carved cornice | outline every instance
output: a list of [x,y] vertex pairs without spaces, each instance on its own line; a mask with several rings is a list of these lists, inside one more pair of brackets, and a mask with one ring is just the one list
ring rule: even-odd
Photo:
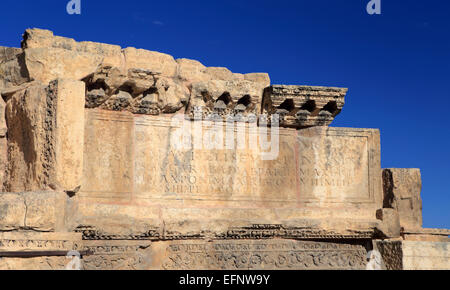
[[341,111],[345,103],[345,99],[348,89],[344,88],[309,86],[277,85],[273,85],[265,89],[263,98],[262,109],[262,114],[267,114],[268,123],[272,123],[272,118],[277,115],[281,126],[288,127],[302,128],[316,126],[328,126]]

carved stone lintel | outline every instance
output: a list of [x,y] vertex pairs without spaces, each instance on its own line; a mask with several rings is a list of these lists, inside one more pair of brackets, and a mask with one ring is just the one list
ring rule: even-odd
[[[229,241],[203,242],[177,242],[171,243],[166,246],[163,262],[163,269],[182,270],[204,270],[211,269],[234,270],[244,270],[271,269],[275,270],[290,269],[294,270],[309,269],[313,270],[324,269],[364,269],[366,265],[366,258],[367,252],[364,246],[357,244],[341,244],[324,242],[292,241],[277,240],[263,241],[251,240],[253,241]],[[154,245],[163,248],[166,243],[162,245]]]

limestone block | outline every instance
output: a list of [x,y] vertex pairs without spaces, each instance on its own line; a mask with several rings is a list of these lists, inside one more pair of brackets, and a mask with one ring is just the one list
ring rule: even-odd
[[49,189],[57,189],[71,192],[79,189],[81,179],[83,159],[84,121],[85,88],[83,82],[60,79],[52,82],[48,87],[38,84],[27,87],[15,93],[7,103],[6,114],[9,133],[8,146],[8,174],[5,190],[12,192],[37,191]]
[[400,218],[400,225],[404,230],[417,229],[422,227],[422,201],[420,195],[422,187],[420,169],[384,169],[383,172],[384,207],[388,207],[396,209],[398,211]]
[[55,126],[56,132],[55,154],[56,166],[55,170],[57,187],[67,191],[77,191],[81,184],[83,161],[84,125],[84,112],[85,102],[84,95],[85,87],[84,83],[79,81],[63,80],[52,82],[49,88],[54,95],[56,108],[56,122]]
[[71,48],[76,42],[72,39],[61,37],[55,37],[52,31],[48,30],[40,29],[34,29],[27,29],[22,36],[23,38],[21,45],[24,48],[48,47],[60,47]]
[[126,62],[126,69],[136,68],[141,69],[149,70],[153,72],[159,73],[163,76],[168,77],[173,77],[176,75],[178,67],[177,63],[172,56],[162,53],[129,47],[124,49],[123,52]]
[[244,74],[238,73],[233,73],[232,78],[232,80],[245,80],[245,78]]
[[403,265],[405,270],[446,270],[450,269],[450,242],[426,242],[402,241],[403,261]]
[[77,42],[73,39],[53,35],[52,31],[37,29],[27,29],[24,35],[22,43],[22,47],[24,50],[24,63],[31,79],[40,81],[46,83],[58,78],[65,78],[79,80],[93,73],[99,65],[123,67],[124,63],[120,46],[89,42]]
[[65,208],[67,196],[64,192],[29,192],[21,194],[24,200],[26,207],[26,211],[24,228],[30,230],[36,230],[45,232],[56,231],[64,231],[64,224]]
[[178,67],[177,77],[184,81],[190,82],[190,83],[194,82],[198,82],[207,81],[211,79],[211,75],[208,74],[205,66],[198,61],[194,60],[186,59],[182,58],[176,60]]
[[29,77],[28,72],[25,65],[24,59],[24,55],[21,49],[17,48],[4,47],[0,47],[0,94],[3,89],[9,88],[20,85],[24,83],[29,81]]
[[20,192],[44,189],[48,183],[46,179],[46,167],[44,164],[52,162],[48,158],[52,157],[51,149],[46,145],[50,144],[50,136],[52,136],[52,132],[47,132],[45,126],[46,110],[47,106],[46,102],[47,98],[46,87],[41,84],[35,83],[34,85],[25,88],[14,93],[6,105],[6,120],[8,127],[8,164],[7,175],[5,185],[5,190],[11,192]]
[[[42,48],[56,48],[86,54],[99,55],[103,57],[102,65],[122,66],[123,64],[121,48],[120,46],[87,41],[83,42],[77,42],[73,39],[64,37],[56,36],[49,30],[38,29],[34,28],[35,29],[27,29],[23,36],[22,47],[23,49]],[[64,77],[63,75],[58,77]]]
[[411,241],[378,241],[377,246],[388,269],[393,270],[446,270],[450,269],[450,242]]
[[206,73],[210,75],[212,80],[219,80],[228,81],[233,80],[233,73],[228,69],[224,67],[207,67],[206,69]]
[[260,84],[264,87],[269,87],[270,85],[270,78],[268,74],[266,73],[249,73],[244,75],[244,79],[250,81],[255,82]]
[[14,59],[18,56],[17,55],[21,53],[23,51],[19,48],[8,47],[4,47],[0,46],[0,63],[10,60]]
[[27,192],[23,193],[4,193],[0,194],[1,212],[2,218],[0,224],[1,231],[12,230],[33,230],[45,232],[60,230],[64,230],[64,221],[66,198],[66,194],[57,192]]
[[103,60],[103,56],[99,54],[94,54],[69,50],[63,48],[45,47],[38,47],[34,48],[28,48],[24,50],[25,56],[25,64],[29,74],[30,79],[40,81],[44,83],[48,83],[54,79],[61,78],[79,80],[84,78],[96,70]]
[[384,237],[389,238],[396,238],[400,237],[401,230],[399,216],[397,211],[393,209],[389,209],[383,208],[384,209],[379,209],[377,212],[377,219],[381,220],[382,222],[378,229]]
[[9,193],[0,193],[0,230],[5,231],[16,230],[24,227],[26,208],[24,199],[21,195]]

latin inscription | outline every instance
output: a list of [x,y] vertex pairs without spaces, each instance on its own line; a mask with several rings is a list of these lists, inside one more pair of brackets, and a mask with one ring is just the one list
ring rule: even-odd
[[113,113],[107,114],[88,111],[87,118],[85,148],[84,191],[98,196],[109,192],[125,198],[121,193],[130,193],[136,198],[153,199],[182,199],[240,201],[278,201],[307,202],[311,201],[328,202],[343,202],[350,201],[373,202],[370,191],[371,169],[370,149],[371,151],[370,131],[356,132],[340,129],[333,129],[308,135],[303,130],[281,129],[279,139],[279,154],[275,160],[262,160],[259,147],[255,149],[248,146],[254,132],[246,132],[246,146],[229,149],[180,149],[171,142],[177,128],[170,124],[170,119],[146,117],[137,121],[132,117]]

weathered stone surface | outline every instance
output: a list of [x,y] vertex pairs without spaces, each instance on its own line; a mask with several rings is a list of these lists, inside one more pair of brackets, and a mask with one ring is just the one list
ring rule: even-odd
[[[92,108],[104,105],[101,109],[124,110],[139,114],[156,115],[162,113],[171,114],[184,109],[189,102],[193,83],[215,81],[232,82],[227,89],[231,90],[230,86],[235,86],[232,91],[236,94],[232,98],[237,98],[236,102],[243,97],[242,104],[236,108],[237,112],[249,111],[259,113],[262,91],[270,82],[268,75],[263,73],[239,74],[234,74],[226,68],[206,67],[196,60],[180,59],[175,61],[172,56],[157,52],[133,48],[122,49],[118,46],[89,42],[77,42],[72,39],[53,35],[52,31],[37,29],[28,29],[23,36],[22,49],[15,52],[20,54],[13,60],[19,62],[11,67],[3,66],[6,74],[15,80],[8,80],[8,86],[18,86],[30,80],[35,80],[46,84],[57,78],[78,80],[83,79],[87,84],[88,89],[86,95],[87,107]],[[134,99],[130,102],[126,102],[126,106],[117,98],[110,100],[106,105],[107,99],[117,94],[119,90],[130,93]],[[5,57],[11,54],[4,52]],[[246,107],[250,102],[251,108]]]
[[403,270],[403,263],[402,244],[402,240],[394,240],[392,241],[374,241],[374,245],[377,251],[380,253],[382,261],[381,262],[384,269],[389,270]]
[[302,86],[273,85],[265,89],[262,107],[262,112],[270,118],[275,114],[279,116],[281,126],[300,128],[315,126],[328,126],[341,111],[345,102],[345,96],[347,93],[347,89],[343,88],[322,87]]
[[26,207],[26,212],[24,221],[24,228],[28,230],[35,230],[43,232],[60,231],[64,231],[65,223],[64,221],[67,196],[64,192],[29,192],[27,193],[21,193]]
[[67,252],[74,250],[80,247],[76,244],[81,244],[81,235],[77,233],[49,233],[27,232],[5,232],[0,234],[0,252],[2,252],[2,256],[0,256],[0,270],[15,270],[19,269],[28,270],[63,270],[72,259],[65,257]]
[[78,42],[73,39],[59,36],[55,36],[52,31],[41,29],[28,29],[24,32],[22,43],[21,45],[23,49],[48,47],[55,48],[60,48],[75,51],[88,53],[95,54],[99,54],[107,56],[113,56],[118,55],[122,52],[120,46],[108,44],[92,42],[88,41]]
[[21,53],[23,51],[19,48],[8,47],[4,47],[0,46],[0,63],[10,60],[14,59],[18,56],[17,55]]
[[211,79],[218,80],[228,81],[233,80],[233,73],[228,69],[224,67],[208,67],[207,66],[206,71],[211,77]]
[[225,81],[223,80],[213,80],[206,82],[201,82],[193,83],[191,92],[190,103],[187,110],[188,114],[191,119],[213,119],[218,118],[226,121],[230,117],[237,120],[252,122],[257,122],[257,115],[260,111],[260,107],[264,86],[258,83],[244,80]]
[[45,256],[47,257],[22,258],[0,258],[0,270],[60,270],[64,270],[66,266],[72,259],[64,256],[51,257]]
[[450,251],[449,242],[435,242],[413,241],[378,241],[377,245],[388,269],[393,270],[446,270],[450,269]]
[[446,229],[438,229],[422,228],[420,229],[414,229],[416,230],[411,229],[403,230],[402,232],[402,236],[404,240],[413,241],[418,241],[441,242],[450,242],[450,230]]
[[384,209],[379,209],[377,212],[377,219],[381,220],[382,222],[378,228],[378,229],[384,237],[389,238],[396,238],[400,237],[401,230],[399,216],[397,211],[393,209],[382,208]]
[[6,103],[4,101],[1,97],[1,94],[0,96],[0,138],[2,138],[6,137],[7,128],[5,114]]
[[7,104],[8,144],[8,179],[5,186],[7,191],[14,192],[53,189],[57,189],[65,191],[75,191],[79,189],[83,159],[82,151],[84,139],[84,116],[85,90],[83,82],[64,80],[58,80],[51,83],[48,87],[37,84],[15,93]]
[[405,270],[446,270],[450,269],[450,242],[424,242],[402,241],[403,261],[403,265]]
[[249,74],[245,74],[244,77],[245,80],[255,82],[259,84],[265,88],[270,86],[270,78],[268,74],[266,73],[247,73]]
[[24,193],[0,193],[1,210],[0,231],[17,230],[34,230],[44,232],[54,231],[58,230],[60,231],[64,230],[64,220],[66,197],[65,193],[51,192],[28,192]]
[[0,137],[0,192],[3,192],[4,190],[4,185],[6,173],[5,174],[7,167],[8,162],[7,155],[7,139],[4,137]]
[[338,244],[323,242],[315,242],[280,240],[274,240],[262,241],[250,240],[244,241],[186,242],[182,241],[174,242],[158,242],[151,245],[153,267],[173,270],[208,270],[212,269],[231,270],[294,270],[343,269],[365,269],[367,251],[363,245]]
[[177,64],[173,57],[169,55],[162,53],[129,47],[124,49],[123,52],[126,62],[126,68],[128,69],[135,68],[148,70],[159,73],[163,76],[168,77],[175,77],[177,70]]
[[25,66],[24,57],[22,50],[18,48],[0,47],[0,94],[3,89],[8,88],[15,86],[18,86],[30,80],[28,72]]
[[24,199],[21,195],[9,193],[0,193],[0,230],[5,231],[16,230],[24,227],[25,216],[26,212],[26,208]]
[[195,60],[186,59],[182,58],[183,59],[177,59],[176,61],[178,65],[178,71],[177,76],[180,80],[191,83],[194,82],[202,82],[210,80],[213,77],[207,72],[207,68],[199,62]]
[[383,172],[384,207],[392,208],[398,211],[401,226],[404,230],[417,229],[422,228],[422,201],[420,195],[422,187],[420,169],[384,169]]
[[[74,54],[79,53],[82,55],[101,56],[103,65],[120,66],[124,65],[121,46],[91,42],[90,41],[78,42],[73,39],[54,35],[52,31],[40,29],[33,28],[35,29],[27,29],[23,36],[22,45],[22,49],[49,48],[63,49],[65,50],[74,52]],[[59,78],[68,77],[63,75],[58,75]],[[61,72],[66,73],[66,70]]]
[[149,248],[152,242],[146,241],[84,241],[82,250],[91,252],[92,254],[83,257],[82,263],[85,270],[143,270],[150,269],[152,262],[152,256]]
[[[128,113],[101,112],[88,110],[86,114],[83,183],[77,198],[79,219],[78,225],[91,225],[101,229],[105,220],[113,218],[114,214],[126,224],[140,221],[148,225],[135,232],[140,234],[153,228],[161,229],[161,224],[166,224],[166,230],[190,236],[208,230],[214,233],[226,232],[229,228],[249,226],[253,224],[277,224],[294,226],[296,220],[333,218],[342,221],[340,225],[320,224],[306,224],[316,229],[325,228],[331,233],[345,233],[349,228],[358,231],[372,231],[377,225],[375,211],[382,207],[381,178],[379,160],[379,134],[377,130],[339,129],[334,128],[298,131],[290,129],[281,129],[280,135],[279,154],[274,160],[262,160],[260,148],[252,148],[247,145],[239,149],[178,149],[174,136],[186,130],[178,124],[173,125],[171,119],[163,117],[136,116]],[[247,127],[245,137],[247,141],[257,136],[255,129]],[[121,203],[119,207],[106,204],[111,199]],[[205,129],[209,128],[207,124],[186,121],[190,125],[200,124]],[[360,223],[348,224],[351,219],[360,219]],[[310,156],[323,156],[314,160]],[[357,165],[349,160],[359,160]],[[339,165],[340,171],[332,170]]]
[[[45,124],[47,94],[44,85],[37,84],[23,90],[16,92],[9,101],[6,108],[6,116],[9,137],[8,144],[8,160],[7,179],[5,185],[6,191],[15,192],[29,191],[45,189],[46,179],[44,172],[44,164],[48,162],[44,153],[51,150],[45,147],[49,144],[49,137],[53,132],[46,132],[44,128]],[[47,153],[47,157],[51,157],[51,154]]]
[[32,80],[37,80],[46,83],[58,78],[64,78],[78,80],[84,78],[95,71],[99,65],[107,65],[122,66],[122,52],[119,46],[98,43],[86,42],[77,42],[73,39],[56,36],[55,37],[51,31],[38,29],[29,29],[25,32],[22,46],[25,55],[24,60],[29,76]]
[[79,80],[91,74],[101,64],[103,59],[102,55],[93,54],[68,50],[62,48],[44,47],[37,48],[33,48],[25,49],[25,62],[30,78],[31,79],[40,81],[44,83],[48,83],[54,79],[61,78]]

